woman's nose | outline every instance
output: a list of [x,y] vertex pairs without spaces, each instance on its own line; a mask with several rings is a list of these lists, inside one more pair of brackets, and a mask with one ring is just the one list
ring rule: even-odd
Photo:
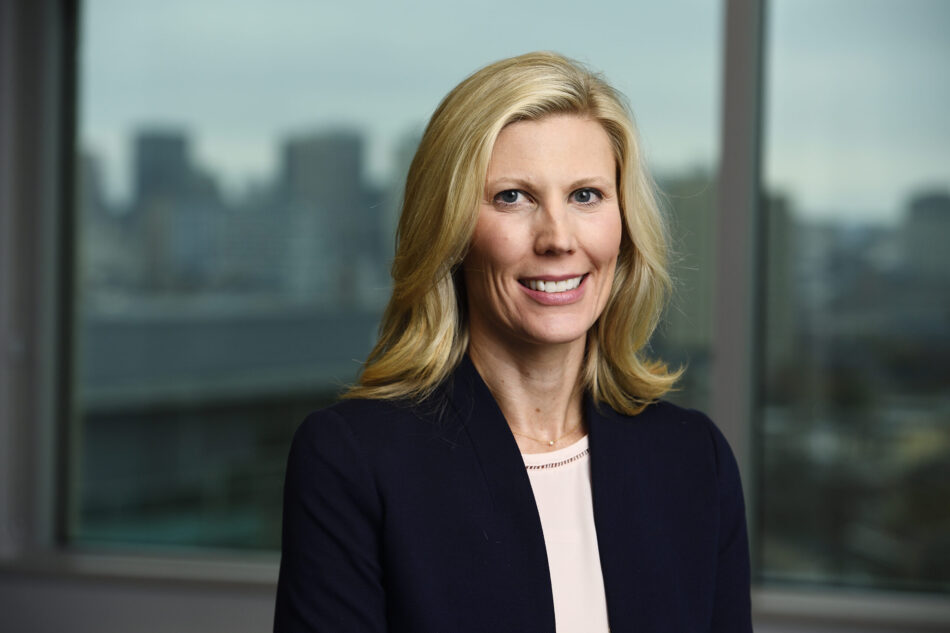
[[575,250],[576,246],[574,233],[572,229],[568,210],[565,205],[556,203],[543,206],[536,215],[535,224],[535,252],[540,255],[571,253]]

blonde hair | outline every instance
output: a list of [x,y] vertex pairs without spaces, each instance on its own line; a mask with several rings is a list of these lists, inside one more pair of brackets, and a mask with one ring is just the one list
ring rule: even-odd
[[664,363],[646,359],[643,351],[657,325],[671,288],[667,265],[667,231],[654,194],[654,185],[644,166],[633,121],[623,97],[601,77],[576,62],[554,53],[538,52],[498,61],[472,74],[447,95],[433,114],[412,162],[407,179],[392,271],[394,290],[381,322],[379,339],[367,360],[358,382],[343,397],[423,400],[457,367],[469,344],[464,292],[457,274],[472,238],[493,146],[500,131],[512,122],[568,113],[598,121],[608,134],[617,160],[618,191],[624,229],[611,293],[603,313],[589,332],[582,381],[596,403],[604,402],[621,413],[634,414],[672,388],[681,371],[670,372]]

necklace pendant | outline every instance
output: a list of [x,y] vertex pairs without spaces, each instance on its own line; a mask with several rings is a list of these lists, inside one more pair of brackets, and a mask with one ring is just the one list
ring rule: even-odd
[[549,446],[553,446],[555,443],[555,441],[554,440],[550,440],[548,443]]

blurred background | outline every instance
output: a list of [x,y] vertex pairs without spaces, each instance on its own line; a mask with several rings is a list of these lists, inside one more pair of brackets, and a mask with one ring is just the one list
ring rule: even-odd
[[[688,370],[674,401],[737,419],[719,420],[741,458],[752,540],[757,631],[950,631],[950,246],[950,2],[939,0],[733,0],[484,2],[335,3],[312,0],[253,1],[5,0],[1,6],[0,322],[3,363],[0,386],[0,629],[16,631],[196,630],[267,630],[272,614],[284,463],[291,435],[307,411],[328,404],[354,376],[371,345],[390,288],[388,274],[403,179],[425,123],[443,95],[467,74],[495,59],[539,49],[556,50],[601,70],[629,99],[673,229],[677,291],[651,352]],[[729,383],[730,357],[745,369],[735,393],[716,389]],[[737,273],[723,262],[730,245],[748,256]],[[734,104],[751,106],[749,121],[729,115]],[[750,199],[739,224],[731,200]],[[721,306],[738,288],[748,301]]]

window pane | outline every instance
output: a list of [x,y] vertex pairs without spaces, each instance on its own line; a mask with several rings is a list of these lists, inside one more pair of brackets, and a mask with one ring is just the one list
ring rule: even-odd
[[425,121],[443,95],[467,74],[495,59],[538,49],[555,49],[597,66],[629,96],[642,128],[646,153],[677,217],[683,292],[655,349],[675,362],[690,361],[690,381],[678,398],[695,406],[704,405],[709,335],[709,244],[717,138],[719,6],[710,2],[593,2],[582,9],[589,22],[570,18],[579,8],[575,2],[483,2],[463,16],[452,3],[199,2],[89,0],[83,4],[80,86],[78,375],[71,500],[71,539],[82,543],[145,544],[269,548],[278,546],[283,467],[291,434],[306,412],[329,402],[354,375],[372,343],[389,288],[388,270],[401,183]]
[[761,412],[760,576],[773,580],[950,592],[950,248],[950,118],[950,77],[945,67],[950,55],[950,4],[940,1],[875,0],[867,2],[778,0],[770,4],[765,159],[768,218],[764,396]]

